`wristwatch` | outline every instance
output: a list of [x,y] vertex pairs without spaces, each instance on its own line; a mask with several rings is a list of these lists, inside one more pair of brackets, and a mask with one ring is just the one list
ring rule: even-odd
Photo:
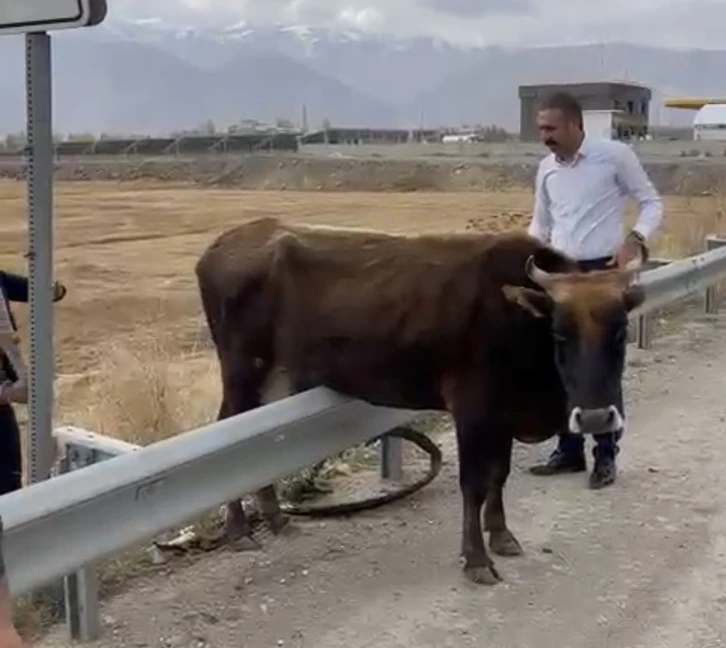
[[647,261],[649,257],[649,252],[645,237],[639,232],[635,230],[630,230],[626,238],[626,240],[634,243],[640,247],[642,253],[643,261]]

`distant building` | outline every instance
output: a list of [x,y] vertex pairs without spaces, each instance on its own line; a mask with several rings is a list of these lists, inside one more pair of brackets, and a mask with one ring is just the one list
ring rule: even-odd
[[477,141],[477,135],[474,133],[451,133],[443,135],[442,139],[442,143],[471,143]]
[[301,139],[303,145],[317,144],[348,145],[389,144],[398,144],[410,142],[439,142],[441,138],[440,131],[432,129],[381,129],[332,127],[306,133]]
[[615,139],[618,127],[623,115],[623,111],[613,110],[583,110],[583,128],[586,135],[596,138],[609,139]]
[[582,83],[531,85],[523,85],[519,87],[520,108],[520,140],[525,141],[536,141],[539,137],[536,121],[540,101],[546,96],[557,91],[567,91],[574,95],[580,102],[584,111],[596,111],[602,114],[593,123],[600,123],[604,118],[604,112],[610,113],[613,139],[643,138],[647,136],[649,123],[649,110],[652,93],[650,88],[632,82],[591,82]]
[[694,118],[693,125],[693,139],[699,141],[726,141],[726,104],[705,104],[697,112]]

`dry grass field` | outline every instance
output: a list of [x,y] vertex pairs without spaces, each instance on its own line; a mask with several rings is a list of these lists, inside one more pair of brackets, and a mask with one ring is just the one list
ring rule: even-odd
[[[218,377],[212,352],[199,343],[204,337],[204,326],[193,276],[193,265],[205,246],[223,229],[246,220],[264,216],[278,216],[291,221],[342,226],[363,226],[398,232],[425,232],[522,227],[528,222],[532,199],[527,191],[473,192],[344,193],[247,191],[155,183],[72,182],[56,184],[55,275],[69,286],[67,298],[56,306],[55,340],[57,375],[56,423],[82,425],[99,432],[146,444],[213,419],[218,405]],[[666,198],[666,225],[656,244],[657,255],[678,256],[700,251],[706,232],[726,233],[723,201],[718,197],[670,197]],[[0,181],[0,262],[5,270],[25,272],[26,210],[24,183]],[[26,329],[27,307],[15,305],[22,334]]]

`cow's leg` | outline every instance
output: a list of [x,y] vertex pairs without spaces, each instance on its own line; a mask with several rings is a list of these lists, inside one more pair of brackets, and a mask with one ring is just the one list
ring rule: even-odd
[[[221,355],[221,364],[223,391],[223,399],[218,416],[218,420],[230,417],[258,407],[262,405],[261,389],[265,379],[270,370],[269,362],[250,351],[250,345],[245,345],[245,341],[232,336],[225,353]],[[253,538],[251,525],[240,500],[236,499],[227,503],[225,532],[229,543],[233,548],[239,551],[260,549],[259,543]],[[273,489],[273,498],[277,500]],[[266,510],[262,507],[263,516]]]
[[[284,514],[281,510],[278,497],[274,485],[269,485],[257,491],[256,496],[261,513],[267,522],[272,532],[276,535],[283,533],[288,534],[293,533],[297,531],[297,527],[290,523],[290,517]],[[289,375],[291,393],[296,394],[316,386],[314,383],[310,383],[299,376],[293,374]]]
[[511,457],[513,442],[513,437],[500,429],[501,438],[494,439],[491,448],[491,455],[489,460],[487,498],[485,503],[484,518],[484,529],[490,533],[489,542],[490,549],[493,553],[504,556],[516,556],[522,554],[522,547],[511,531],[507,528],[503,502],[503,489],[511,468]]
[[261,513],[267,522],[272,532],[276,535],[283,533],[290,533],[298,530],[294,525],[290,524],[290,517],[284,514],[281,510],[274,485],[269,485],[257,491],[256,496]]
[[[241,551],[260,550],[260,546],[253,536],[250,522],[244,510],[240,499],[236,499],[226,503],[225,529],[224,533],[227,541],[232,548],[237,551]],[[218,416],[218,420],[230,417],[234,414],[225,396],[220,407]]]
[[458,439],[460,484],[463,501],[462,554],[464,561],[464,573],[469,580],[478,584],[492,585],[497,583],[501,578],[485,548],[481,520],[482,507],[487,497],[488,486],[490,481],[489,475],[486,444],[482,444],[482,437],[486,434],[487,426],[470,422],[457,421],[457,435]]

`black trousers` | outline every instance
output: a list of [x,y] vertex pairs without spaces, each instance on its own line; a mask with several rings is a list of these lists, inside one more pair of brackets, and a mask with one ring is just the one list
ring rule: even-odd
[[[619,444],[623,430],[621,429],[613,433],[594,435],[595,446],[592,451],[595,458],[613,458],[619,453]],[[559,435],[557,447],[554,452],[558,454],[563,454],[575,458],[583,455],[585,439],[583,435],[566,432]],[[604,269],[613,260],[610,256],[596,259],[579,262],[580,269],[585,272]],[[618,390],[616,403],[614,403],[625,419],[622,385]]]
[[2,404],[0,408],[0,496],[22,488],[22,462],[20,436],[20,430],[12,405]]
[[[0,404],[0,495],[20,489],[22,485],[22,461],[19,426],[12,405],[6,404]],[[8,310],[13,328],[16,328],[9,301],[27,302],[29,297],[28,292],[28,279],[22,276],[0,271],[0,298],[4,299]],[[14,382],[17,378],[14,369],[3,353],[0,362],[0,369],[6,379]]]

